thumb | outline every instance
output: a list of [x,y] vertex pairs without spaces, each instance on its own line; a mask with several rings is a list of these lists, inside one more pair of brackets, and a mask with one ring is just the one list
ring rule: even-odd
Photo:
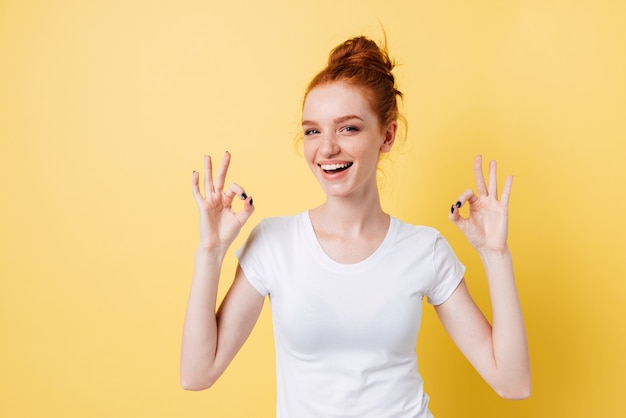
[[450,220],[458,226],[458,225],[463,219],[460,214],[460,208],[462,207],[462,203],[459,199],[456,203],[452,204],[449,215],[448,216]]
[[451,222],[455,224],[458,229],[465,233],[466,226],[468,219],[463,218],[460,214],[460,204],[459,206],[460,201],[458,201],[452,205],[451,210],[448,216]]
[[253,200],[251,196],[248,196],[241,211],[236,214],[236,216],[240,224],[243,225],[249,218],[253,213],[255,210],[255,208],[253,204]]

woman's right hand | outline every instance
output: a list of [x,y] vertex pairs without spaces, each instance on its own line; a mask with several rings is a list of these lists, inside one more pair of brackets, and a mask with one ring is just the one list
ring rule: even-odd
[[[199,180],[200,174],[194,170],[192,177],[192,190],[199,210],[200,222],[200,243],[201,247],[222,257],[239,233],[242,227],[254,211],[252,198],[247,195],[242,187],[234,183],[230,184],[224,191],[224,184],[231,158],[230,153],[226,152],[223,158],[215,179],[212,174],[212,164],[210,156],[204,156],[204,197],[200,191]],[[241,211],[235,213],[232,207],[232,203],[235,197],[245,201]]]

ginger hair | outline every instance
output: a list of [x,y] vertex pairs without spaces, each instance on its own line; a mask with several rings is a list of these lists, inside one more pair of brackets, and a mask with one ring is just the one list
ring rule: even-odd
[[344,82],[350,85],[362,88],[365,97],[371,108],[377,115],[380,125],[384,127],[391,122],[402,118],[398,110],[398,98],[402,98],[402,94],[396,87],[396,81],[392,71],[396,64],[390,57],[387,50],[386,41],[381,47],[375,42],[363,36],[359,36],[347,40],[336,47],[330,52],[327,66],[312,79],[307,88],[304,96],[305,100],[309,92],[316,87],[334,82]]

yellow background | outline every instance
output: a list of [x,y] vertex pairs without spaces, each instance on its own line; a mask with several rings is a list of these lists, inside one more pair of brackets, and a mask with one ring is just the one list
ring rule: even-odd
[[[534,382],[532,398],[517,402],[499,400],[462,358],[427,305],[418,350],[433,413],[438,417],[616,417],[625,415],[626,361],[626,257],[624,253],[626,192],[626,7],[623,1],[570,0],[486,1],[283,1],[1,0],[0,5],[0,411],[1,417],[272,417],[274,413],[274,365],[269,303],[250,339],[217,386],[206,392],[192,393],[181,390],[178,381],[179,344],[197,237],[196,212],[190,189],[191,171],[200,168],[202,154],[234,154],[230,180],[240,182],[254,198],[257,210],[243,234],[264,217],[294,213],[319,204],[324,197],[292,144],[297,132],[302,93],[309,79],[324,65],[329,50],[347,37],[364,34],[380,41],[383,24],[395,59],[409,126],[407,139],[384,167],[384,207],[407,222],[431,225],[443,231],[468,267],[468,282],[476,299],[489,313],[485,281],[477,256],[447,218],[448,208],[462,190],[473,185],[471,166],[474,154],[498,159],[502,172],[516,175],[511,204],[510,240],[529,335]],[[228,285],[235,264],[232,253],[226,264],[223,290]]]

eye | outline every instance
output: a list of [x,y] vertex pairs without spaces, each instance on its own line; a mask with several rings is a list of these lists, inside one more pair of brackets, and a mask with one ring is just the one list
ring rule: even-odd
[[304,135],[307,136],[318,134],[321,133],[316,129],[308,129],[304,131]]
[[339,131],[343,132],[347,132],[349,133],[354,132],[358,132],[359,130],[359,128],[355,126],[347,126],[345,127],[344,127]]

